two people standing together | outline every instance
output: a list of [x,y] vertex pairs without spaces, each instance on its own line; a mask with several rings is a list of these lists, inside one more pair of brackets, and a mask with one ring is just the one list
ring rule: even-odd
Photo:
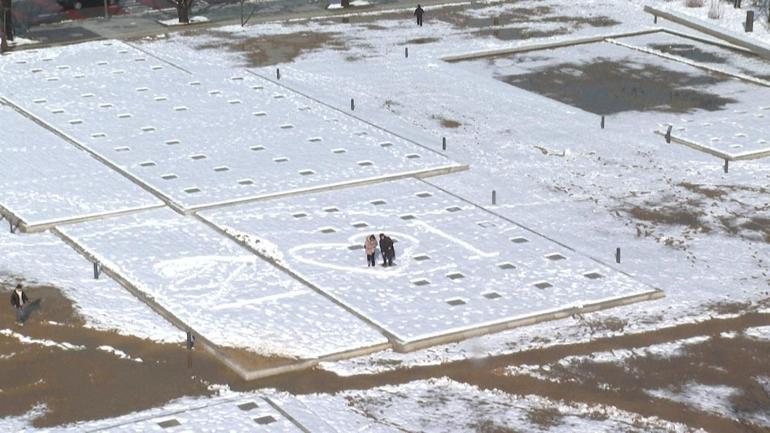
[[[385,267],[393,265],[393,261],[395,258],[395,254],[394,241],[383,233],[379,233],[379,246],[383,261],[382,265]],[[375,235],[370,235],[365,242],[364,247],[367,258],[367,263],[368,267],[374,267],[376,263],[375,259],[378,243]]]

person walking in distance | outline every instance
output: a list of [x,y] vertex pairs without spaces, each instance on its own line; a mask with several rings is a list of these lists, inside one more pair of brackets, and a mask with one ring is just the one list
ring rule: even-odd
[[414,16],[416,16],[418,26],[422,26],[423,21],[423,17],[424,11],[420,4],[418,4],[416,10],[415,8]]
[[374,234],[368,236],[366,240],[364,245],[365,251],[367,258],[367,267],[375,267],[376,262],[375,257],[376,250],[378,243],[376,238]]
[[16,310],[16,322],[18,326],[23,326],[24,312],[24,305],[28,302],[28,298],[26,294],[22,289],[22,285],[19,283],[14,290],[11,295],[11,304]]
[[383,259],[383,266],[387,267],[393,265],[393,260],[395,256],[394,244],[392,239],[384,234],[385,233],[380,233],[380,239],[379,243],[381,252]]

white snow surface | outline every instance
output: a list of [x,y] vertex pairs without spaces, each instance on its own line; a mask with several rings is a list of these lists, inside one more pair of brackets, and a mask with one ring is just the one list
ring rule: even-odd
[[[15,52],[0,59],[0,70],[7,78],[0,93],[33,115],[130,173],[161,195],[186,209],[384,178],[405,176],[461,167],[442,155],[284,88],[279,84],[244,71],[224,68],[191,74],[186,69],[159,59],[122,42],[106,41],[47,49],[42,57],[38,52]],[[198,126],[194,128],[181,127],[188,124]]]
[[[146,305],[110,279],[102,278],[97,280],[93,278],[92,266],[59,239],[49,233],[14,235],[5,230],[0,230],[0,278],[10,288],[20,280],[27,286],[26,290],[31,299],[36,299],[38,295],[35,290],[34,285],[52,285],[58,289],[73,302],[77,312],[84,320],[87,327],[150,339],[161,342],[178,342],[184,340],[184,333],[159,316]],[[44,308],[39,314],[40,320],[45,320]]]
[[[0,149],[0,188],[3,192],[0,202],[0,208],[5,208],[29,226],[113,213],[161,206],[162,202],[127,179],[106,167],[89,155],[19,114],[9,107],[0,103],[0,122],[9,138]],[[35,103],[43,103],[46,98],[41,98]]]
[[[683,425],[669,422],[652,417],[646,417],[605,406],[566,403],[529,395],[524,396],[505,393],[495,390],[484,390],[445,378],[439,378],[413,382],[397,386],[385,386],[362,391],[346,391],[333,395],[306,395],[296,397],[341,431],[377,432],[416,431],[428,433],[497,431],[495,429],[527,432],[540,431],[571,433],[658,432],[687,432],[694,431]],[[357,423],[349,424],[351,410],[357,414],[365,416],[369,421],[363,425]],[[543,411],[552,416],[553,423],[546,425],[537,421],[537,413]]]
[[[92,431],[123,432],[161,432],[165,431],[180,432],[208,432],[223,431],[235,433],[246,432],[275,433],[300,433],[310,428],[312,432],[328,433],[316,427],[325,423],[311,412],[301,419],[305,424],[298,425],[273,407],[270,401],[272,392],[248,393],[238,393],[220,389],[219,395],[211,397],[183,397],[168,403],[161,407],[133,413],[110,419],[83,422],[44,429],[49,433],[58,433]],[[46,408],[41,408],[21,418],[0,418],[0,431],[43,431],[32,428],[28,425],[32,419],[44,412]],[[298,409],[302,408],[302,403],[298,401],[293,403]],[[283,394],[283,398],[287,403],[292,398]],[[161,423],[167,423],[165,428]]]
[[770,341],[770,326],[761,326],[759,327],[753,327],[745,330],[745,335],[759,340]]
[[61,232],[111,270],[118,273],[145,294],[191,328],[219,346],[243,348],[265,355],[305,358],[312,358],[387,343],[385,337],[336,305],[194,218],[181,216],[168,209],[160,209],[133,215],[60,227]]
[[20,334],[9,329],[0,329],[0,334],[13,338],[24,344],[32,344],[50,347],[55,347],[62,350],[81,350],[85,349],[85,346],[77,345],[66,342],[60,342],[44,339],[38,339],[26,336],[27,335]]
[[[420,180],[398,180],[364,187],[322,192],[201,212],[202,216],[215,224],[259,237],[279,246],[288,267],[328,294],[379,325],[402,341],[409,342],[599,301],[650,292],[654,290],[608,267],[474,205],[469,204]],[[396,267],[367,268],[363,248],[366,236],[383,232],[396,241]]]

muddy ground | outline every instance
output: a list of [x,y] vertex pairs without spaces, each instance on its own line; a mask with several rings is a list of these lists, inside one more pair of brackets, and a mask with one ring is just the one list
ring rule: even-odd
[[[160,406],[177,397],[213,394],[209,384],[229,384],[233,390],[245,391],[269,387],[298,394],[362,390],[435,378],[446,377],[484,389],[494,389],[518,395],[537,395],[559,401],[607,405],[645,416],[653,416],[712,432],[770,432],[770,427],[753,424],[748,415],[770,410],[770,394],[757,382],[756,377],[770,377],[770,343],[741,335],[746,328],[770,325],[770,315],[757,312],[759,305],[742,304],[712,305],[715,314],[728,311],[738,317],[677,326],[652,332],[598,339],[585,343],[570,344],[455,362],[437,366],[405,367],[379,374],[343,377],[321,370],[310,370],[248,383],[241,380],[200,349],[189,353],[182,344],[162,344],[87,328],[69,300],[53,287],[35,286],[26,288],[35,306],[23,327],[15,326],[12,308],[0,309],[0,329],[6,330],[0,338],[0,416],[18,416],[43,403],[49,409],[34,421],[34,427],[45,427],[85,420],[107,418]],[[728,385],[741,391],[731,399],[731,413],[706,412],[686,404],[652,396],[644,391],[659,388],[678,389],[689,383]],[[697,336],[712,336],[709,340],[687,346],[687,350],[670,358],[636,356],[623,363],[594,362],[590,358],[591,353],[644,347],[654,344],[677,341]],[[609,329],[622,332],[626,324],[619,318],[593,319],[590,315],[580,319],[580,325],[594,331]],[[550,366],[547,378],[506,374],[505,368],[525,364]],[[78,350],[20,342],[18,335],[84,347]],[[559,425],[560,414],[546,411],[530,414],[533,420],[552,425]],[[106,344],[129,355],[126,359],[97,348]],[[575,356],[587,356],[568,363],[558,361]],[[735,332],[734,338],[723,338],[724,332]],[[4,287],[2,293],[8,297],[11,287]]]

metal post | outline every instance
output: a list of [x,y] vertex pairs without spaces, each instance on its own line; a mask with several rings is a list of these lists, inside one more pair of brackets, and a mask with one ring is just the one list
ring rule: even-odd
[[724,162],[724,173],[728,173],[729,167],[729,160],[725,159]]
[[109,12],[108,4],[109,0],[104,0],[104,13],[105,19],[109,20],[110,19]]
[[753,32],[754,12],[753,10],[749,10],[746,15],[745,30],[745,32]]
[[276,68],[276,76],[279,81],[280,79],[280,69],[278,68]]
[[496,205],[496,192],[494,189],[492,192],[492,205]]
[[654,23],[657,24],[657,17],[658,19],[657,15],[654,15]]
[[98,263],[94,262],[93,265],[93,269],[94,279],[99,279],[99,278],[101,271],[100,267]]
[[351,111],[354,111],[355,107],[354,100],[355,99],[351,98],[350,107],[351,105]]
[[408,47],[405,47],[405,58],[408,58]]
[[605,127],[605,117],[603,114],[601,117],[601,129],[604,129]]
[[446,151],[446,137],[442,137],[442,150]]
[[621,251],[620,247],[617,247],[616,250],[615,259],[616,257],[616,263],[621,263]]
[[667,129],[667,131],[665,135],[666,142],[670,144],[671,142],[671,137],[672,125],[669,125]]

